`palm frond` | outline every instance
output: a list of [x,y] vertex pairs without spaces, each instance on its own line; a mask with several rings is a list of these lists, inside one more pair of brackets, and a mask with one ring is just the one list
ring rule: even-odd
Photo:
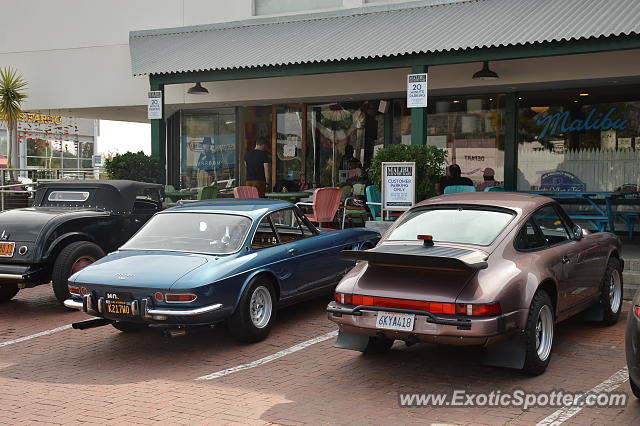
[[8,67],[0,70],[0,118],[8,122],[10,128],[17,122],[19,115],[23,112],[21,105],[24,100],[28,98],[25,91],[27,87],[27,82],[19,75],[15,69]]

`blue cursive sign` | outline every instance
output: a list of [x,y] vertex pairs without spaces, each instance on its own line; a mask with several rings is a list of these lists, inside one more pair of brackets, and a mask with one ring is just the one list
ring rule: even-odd
[[580,119],[575,119],[570,122],[570,112],[566,111],[561,113],[550,114],[535,121],[538,126],[544,126],[538,137],[540,139],[544,138],[548,133],[550,135],[575,131],[594,130],[624,130],[627,126],[629,120],[619,119],[613,119],[612,117],[617,108],[613,107],[606,114],[598,113],[596,117],[597,110],[594,108],[590,111],[584,120]]

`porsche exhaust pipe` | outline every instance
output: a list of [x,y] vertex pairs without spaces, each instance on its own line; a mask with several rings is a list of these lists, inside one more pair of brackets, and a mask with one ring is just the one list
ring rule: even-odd
[[108,325],[114,322],[112,320],[101,318],[96,319],[88,320],[80,322],[72,323],[72,329],[84,330]]

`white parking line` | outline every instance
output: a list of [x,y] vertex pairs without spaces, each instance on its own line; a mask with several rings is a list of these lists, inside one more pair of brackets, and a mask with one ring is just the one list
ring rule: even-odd
[[[566,406],[559,409],[541,421],[537,423],[537,426],[556,426],[561,424],[577,414],[585,407],[583,406],[570,405],[572,406]],[[608,379],[597,385],[586,393],[589,394],[603,392],[611,392],[617,388],[628,379],[628,369],[626,367],[621,369],[608,378]]]
[[278,352],[260,359],[248,363],[218,371],[207,375],[196,378],[195,380],[210,380],[225,376],[236,372],[249,369],[268,363],[277,359],[301,350],[307,347],[327,340],[337,336],[338,332],[337,330],[300,343]]
[[39,337],[48,335],[53,334],[57,332],[66,330],[72,328],[71,324],[66,325],[52,329],[31,335],[12,340],[7,341],[3,342],[0,342],[0,347],[8,346],[14,344],[33,339]]

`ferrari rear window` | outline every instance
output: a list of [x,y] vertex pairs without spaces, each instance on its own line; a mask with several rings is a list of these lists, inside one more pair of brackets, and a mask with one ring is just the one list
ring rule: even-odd
[[494,210],[486,210],[475,208],[456,207],[458,208],[418,209],[407,214],[386,239],[392,241],[414,241],[418,239],[418,235],[431,235],[434,241],[465,244],[481,245],[485,246],[491,244],[505,228],[515,215],[506,211]]
[[252,222],[248,217],[230,214],[198,213],[163,213],[154,216],[145,224],[143,228],[121,247],[122,250],[154,250],[217,254],[230,254],[238,251],[245,240]]

